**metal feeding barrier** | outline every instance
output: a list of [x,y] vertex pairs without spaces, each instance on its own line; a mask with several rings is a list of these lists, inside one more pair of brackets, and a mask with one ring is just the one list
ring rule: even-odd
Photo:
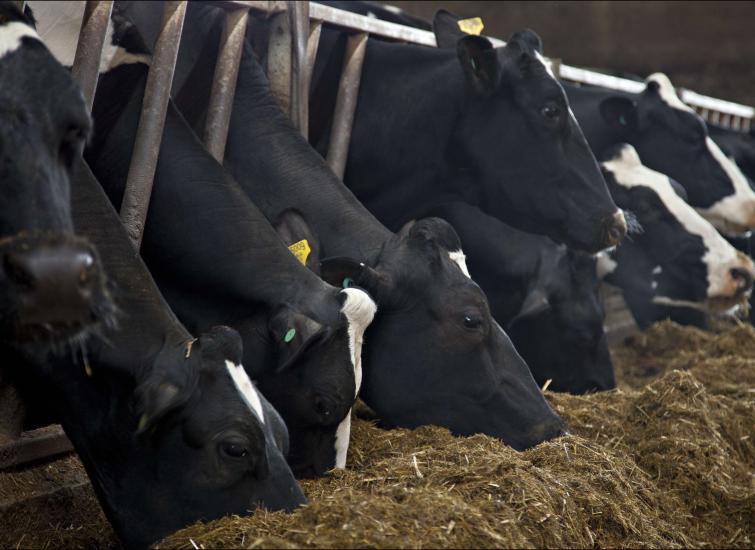
[[[349,32],[334,114],[332,130],[326,161],[330,168],[342,179],[346,164],[367,41],[371,37],[435,47],[436,39],[432,32],[359,15],[309,1],[258,1],[223,0],[210,3],[226,12],[203,138],[210,153],[219,161],[223,159],[242,51],[250,10],[266,16],[269,26],[267,65],[272,91],[282,107],[305,138],[308,133],[308,103],[309,87],[322,28],[326,24]],[[155,44],[121,210],[121,218],[136,249],[140,247],[148,208],[187,5],[187,1],[164,1],[160,30]],[[97,84],[101,56],[109,25],[113,1],[86,1],[72,72],[81,88],[88,106],[92,106]],[[28,432],[12,442],[0,446],[0,470],[69,451],[73,448],[60,427],[52,426],[37,432]],[[745,131],[751,128],[755,110],[751,107],[702,95],[689,90],[680,90],[681,99],[695,109],[706,120],[732,129]],[[636,93],[644,90],[644,83],[594,72],[554,61],[553,70],[561,78],[574,82]],[[504,45],[503,41],[491,38],[495,46]],[[23,9],[26,2],[16,2]]]

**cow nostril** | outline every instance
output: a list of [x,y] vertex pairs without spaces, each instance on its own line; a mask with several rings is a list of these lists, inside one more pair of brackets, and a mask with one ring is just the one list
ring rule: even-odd
[[3,260],[3,268],[8,278],[20,287],[26,289],[32,289],[35,284],[35,278],[24,257],[13,253],[8,253]]
[[753,280],[752,274],[748,271],[744,269],[738,268],[730,268],[730,274],[734,282],[736,287],[740,290],[744,290],[748,289],[752,286]]

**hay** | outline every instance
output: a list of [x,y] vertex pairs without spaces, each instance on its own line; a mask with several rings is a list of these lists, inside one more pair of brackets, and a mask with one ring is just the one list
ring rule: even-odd
[[755,351],[755,331],[745,326],[718,335],[663,323],[616,352],[618,366],[632,383],[651,380],[652,372],[665,374],[639,391],[631,388],[581,397],[546,393],[554,408],[569,422],[572,434],[519,454],[487,436],[454,438],[445,430],[433,427],[384,431],[363,420],[355,420],[348,470],[302,485],[311,502],[292,515],[259,511],[248,517],[232,517],[189,527],[160,542],[158,548],[231,547],[560,547],[707,547],[751,547],[755,536],[755,487],[753,483],[755,407],[752,390],[753,369],[749,361]]
[[[740,326],[715,335],[663,322],[613,350],[622,389],[616,391],[579,397],[545,392],[553,407],[568,421],[572,434],[520,454],[485,436],[454,438],[444,429],[429,426],[415,430],[382,430],[365,420],[355,418],[348,469],[319,480],[302,482],[310,503],[293,514],[272,513],[261,510],[248,517],[230,517],[189,527],[158,543],[158,548],[233,547],[542,547],[711,547],[752,547],[755,536],[754,433],[755,329]],[[101,513],[89,513],[89,524],[76,512],[63,523],[45,506],[20,546],[54,544],[81,547],[114,545],[115,540]],[[69,508],[91,510],[96,504],[90,491],[75,497]],[[19,525],[12,538],[0,538],[8,546],[15,546],[26,527]],[[50,517],[47,533],[41,524]]]

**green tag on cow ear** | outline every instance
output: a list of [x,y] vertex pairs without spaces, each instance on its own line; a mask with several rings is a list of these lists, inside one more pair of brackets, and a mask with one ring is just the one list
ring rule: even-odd
[[350,287],[352,283],[353,282],[351,278],[347,277],[343,279],[342,286],[345,289]]
[[296,334],[296,329],[294,328],[290,328],[287,332],[284,337],[284,342],[286,343],[290,343],[294,338]]
[[621,115],[619,118],[619,120],[620,124],[625,126],[627,123],[626,119],[624,115]]

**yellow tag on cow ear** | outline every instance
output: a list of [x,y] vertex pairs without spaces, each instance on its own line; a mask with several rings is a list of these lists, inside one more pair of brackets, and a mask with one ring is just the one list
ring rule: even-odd
[[311,250],[307,240],[303,239],[287,247],[295,257],[304,265],[305,265]]
[[484,27],[483,21],[479,16],[474,18],[464,19],[457,21],[457,25],[461,31],[467,34],[474,35],[480,35]]

